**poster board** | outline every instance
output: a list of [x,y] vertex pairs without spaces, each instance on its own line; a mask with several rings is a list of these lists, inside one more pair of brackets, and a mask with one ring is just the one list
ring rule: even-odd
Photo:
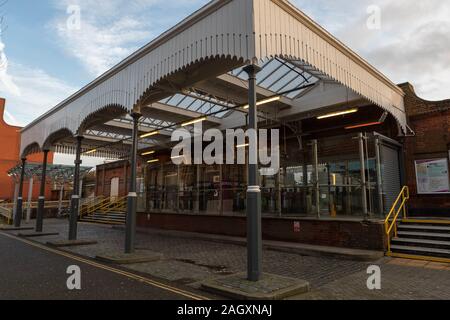
[[419,160],[415,161],[416,174],[417,184],[417,189],[419,194],[450,194],[449,172],[448,169],[448,158],[443,158],[441,159],[423,160]]

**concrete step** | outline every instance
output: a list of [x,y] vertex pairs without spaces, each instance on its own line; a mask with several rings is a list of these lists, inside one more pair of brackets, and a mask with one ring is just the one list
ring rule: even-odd
[[430,218],[408,218],[406,219],[402,219],[402,222],[405,223],[416,224],[435,225],[445,225],[449,226],[450,224],[450,219],[440,218],[442,219]]
[[399,231],[400,230],[419,230],[432,232],[445,233],[450,233],[450,226],[441,225],[441,226],[436,225],[416,224],[403,224],[403,223],[398,226]]
[[125,224],[125,222],[109,221],[105,220],[101,220],[85,218],[86,219],[82,219],[81,222],[93,223],[96,224],[111,225],[115,225],[120,226]]
[[86,218],[95,219],[103,220],[105,219],[110,220],[125,221],[126,219],[126,217],[125,216],[121,217],[110,216],[106,215],[91,215],[93,216],[89,216]]
[[121,221],[121,220],[100,219],[91,218],[87,217],[80,220],[84,222],[97,223],[104,224],[119,225],[123,225],[125,224],[125,220]]
[[401,231],[398,231],[398,237],[401,238],[411,238],[420,239],[437,240],[441,241],[441,240],[445,241],[450,240],[450,234],[448,233],[425,232],[420,232],[406,231],[399,230]]
[[448,241],[444,241],[430,240],[424,239],[402,238],[395,238],[393,239],[392,240],[392,244],[397,245],[401,245],[419,247],[435,248],[440,249],[450,249],[450,240]]
[[410,259],[415,260],[419,260],[431,262],[443,263],[450,264],[450,258],[446,258],[436,257],[426,256],[422,255],[397,253],[391,252],[388,256],[395,258]]
[[426,256],[433,257],[450,258],[450,250],[434,248],[418,247],[414,246],[398,245],[391,245],[391,250],[395,253],[408,254]]
[[126,218],[126,215],[121,213],[119,214],[102,213],[95,213],[91,215],[88,216],[104,216],[113,217],[122,218]]
[[100,213],[96,213],[85,217],[81,219],[81,221],[93,223],[107,224],[116,225],[122,225],[126,223],[126,214],[122,213],[106,213],[108,214]]

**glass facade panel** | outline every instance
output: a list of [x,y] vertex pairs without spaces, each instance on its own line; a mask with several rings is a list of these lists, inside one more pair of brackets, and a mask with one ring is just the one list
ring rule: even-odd
[[[289,156],[281,160],[281,167],[278,173],[270,176],[260,175],[262,203],[262,214],[273,216],[305,216],[316,217],[320,212],[320,216],[333,218],[342,217],[363,217],[363,185],[362,181],[359,144],[357,138],[348,136],[325,138],[318,140],[318,149],[317,166],[311,147],[298,153],[298,156]],[[247,167],[244,165],[204,165],[176,166],[170,163],[148,167],[146,183],[147,210],[151,212],[188,213],[219,215],[246,215]],[[365,159],[367,204],[369,212],[376,217],[379,213],[377,163],[373,139],[368,139],[364,151]],[[334,145],[345,146],[344,153]],[[310,141],[305,141],[304,145],[312,146]],[[317,167],[318,184],[315,183]]]

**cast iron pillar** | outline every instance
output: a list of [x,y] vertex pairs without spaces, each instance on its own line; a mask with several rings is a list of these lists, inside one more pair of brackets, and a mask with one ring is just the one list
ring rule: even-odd
[[76,151],[76,158],[74,164],[75,164],[74,175],[73,192],[71,200],[70,220],[69,225],[69,241],[77,240],[77,230],[78,216],[80,200],[79,190],[80,172],[80,165],[82,164],[81,157],[82,144],[83,136],[78,135],[76,138],[77,142]]
[[250,141],[249,148],[248,177],[247,204],[247,236],[248,266],[248,280],[255,282],[261,280],[262,270],[262,242],[261,219],[261,189],[259,184],[258,165],[258,121],[257,112],[256,81],[256,75],[261,69],[255,65],[249,65],[243,69],[249,75],[249,111],[248,118],[249,124],[248,128]]
[[46,175],[47,167],[48,155],[49,151],[48,150],[44,150],[44,154],[42,168],[40,191],[36,220],[36,232],[42,232],[43,230],[43,222],[45,203],[45,195]]
[[133,121],[132,144],[132,148],[130,158],[130,171],[129,192],[127,202],[126,230],[125,245],[125,253],[128,254],[134,253],[135,239],[136,228],[137,196],[137,185],[136,181],[137,177],[137,156],[138,144],[139,124],[139,120],[141,115],[137,113],[132,114]]
[[22,218],[23,212],[23,188],[25,172],[26,162],[26,158],[22,158],[22,164],[20,180],[19,185],[19,191],[16,206],[16,210],[14,218],[14,226],[18,229],[21,225]]

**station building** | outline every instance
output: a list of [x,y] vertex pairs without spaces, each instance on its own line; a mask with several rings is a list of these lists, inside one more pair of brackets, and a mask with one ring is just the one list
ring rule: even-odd
[[[317,244],[378,249],[383,247],[383,221],[404,185],[409,187],[411,195],[408,211],[411,216],[431,218],[450,217],[450,195],[446,189],[422,192],[418,187],[417,162],[425,161],[431,163],[438,161],[448,163],[449,155],[449,140],[450,100],[435,102],[426,101],[417,97],[411,84],[406,83],[399,85],[405,93],[405,107],[411,129],[414,133],[408,136],[399,135],[397,122],[389,117],[380,122],[384,112],[380,108],[377,112],[360,109],[355,113],[323,119],[311,118],[301,119],[286,126],[274,125],[281,133],[281,168],[278,175],[261,176],[263,224],[268,239],[306,242]],[[158,153],[158,162],[149,164],[145,161],[153,155],[143,156],[139,169],[139,201],[138,226],[239,236],[245,235],[247,174],[245,165],[174,165],[171,160],[171,149],[160,149]],[[97,167],[97,196],[124,196],[128,193],[129,163],[126,159]],[[364,213],[362,201],[361,156],[360,133],[364,136],[363,150],[366,174],[366,192],[368,211]],[[317,166],[314,160],[315,140],[317,143]],[[447,176],[442,177],[443,185],[448,187],[448,169]],[[319,187],[313,181],[317,167]],[[295,134],[297,128],[302,128],[302,135]],[[319,209],[315,206],[319,198]]]
[[[79,168],[81,154],[120,160],[97,167],[96,194],[114,200],[127,195],[128,206],[124,218],[126,222],[126,252],[130,252],[135,226],[240,236],[251,234],[248,241],[262,238],[332,246],[391,251],[390,243],[400,212],[423,217],[448,214],[448,161],[449,137],[448,102],[428,102],[418,98],[410,84],[397,85],[289,2],[284,0],[214,0],[160,36],[33,122],[22,130],[21,157],[45,150],[76,154],[75,166]],[[280,130],[280,169],[276,174],[257,177],[254,165],[175,165],[171,159],[172,133],[181,126],[193,133],[193,123],[200,123],[207,129],[265,128]],[[75,186],[72,201],[71,238],[76,237],[76,221],[80,195]],[[257,146],[235,145],[248,153],[257,152]],[[249,206],[248,195],[262,198]],[[74,185],[79,185],[75,174]]]

